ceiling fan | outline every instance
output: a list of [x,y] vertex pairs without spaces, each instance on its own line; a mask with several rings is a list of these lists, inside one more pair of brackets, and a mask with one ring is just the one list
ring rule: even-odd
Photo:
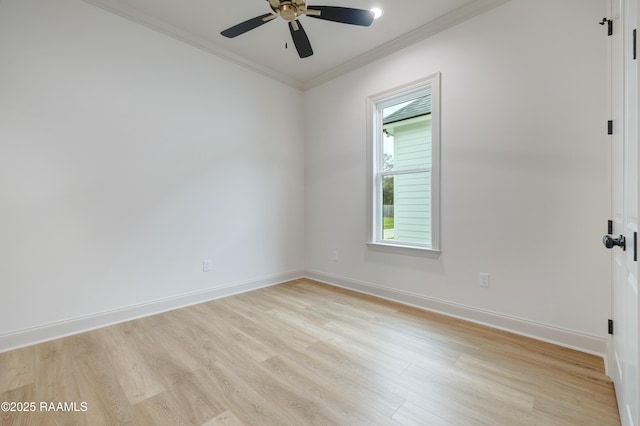
[[311,6],[307,9],[306,0],[268,0],[272,12],[248,20],[231,27],[221,32],[224,37],[234,38],[260,26],[278,17],[282,18],[287,21],[293,41],[300,58],[305,58],[314,54],[309,39],[297,18],[304,15],[314,18],[353,25],[370,26],[374,19],[374,12],[367,10],[333,6]]

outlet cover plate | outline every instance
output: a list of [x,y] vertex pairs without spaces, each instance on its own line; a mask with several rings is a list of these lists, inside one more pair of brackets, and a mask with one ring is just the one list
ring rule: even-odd
[[489,274],[487,273],[480,273],[479,276],[479,285],[482,287],[489,287]]
[[212,271],[213,265],[212,260],[210,259],[204,259],[203,262],[203,272],[208,272]]

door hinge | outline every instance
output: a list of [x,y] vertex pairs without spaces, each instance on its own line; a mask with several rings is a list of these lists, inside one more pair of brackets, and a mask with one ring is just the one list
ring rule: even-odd
[[608,36],[611,36],[613,33],[613,21],[605,17],[606,18],[603,18],[601,22],[599,22],[600,25],[604,25],[607,24],[608,28]]
[[609,120],[607,124],[607,129],[608,135],[613,135],[613,120]]
[[614,334],[614,330],[613,321],[614,320],[610,319],[608,321],[608,334],[612,335]]
[[633,243],[634,255],[633,259],[636,263],[637,261],[637,232],[634,232],[634,239]]
[[637,31],[635,28],[632,33],[632,46],[633,54],[632,52],[633,57],[633,61],[637,59]]

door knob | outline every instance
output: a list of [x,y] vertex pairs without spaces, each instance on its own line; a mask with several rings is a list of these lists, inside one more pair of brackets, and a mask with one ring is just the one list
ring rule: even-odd
[[624,250],[626,250],[626,240],[624,236],[622,235],[621,234],[619,238],[615,239],[609,235],[605,235],[603,238],[603,244],[604,244],[606,248],[610,249],[614,247],[614,246],[618,246],[622,248]]

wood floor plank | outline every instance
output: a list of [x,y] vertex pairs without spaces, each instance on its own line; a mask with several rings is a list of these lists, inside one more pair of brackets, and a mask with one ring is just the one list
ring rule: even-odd
[[[30,406],[28,411],[20,411],[0,410],[0,425],[5,426],[28,426],[42,424],[46,422],[42,414],[37,411],[38,410],[32,411]],[[32,383],[27,385],[9,390],[0,394],[0,402],[9,402],[23,403],[35,402],[35,384]]]
[[102,342],[107,356],[117,375],[119,382],[129,401],[132,405],[165,391],[165,389],[160,380],[147,362],[144,355],[139,349],[136,342],[132,341],[131,333],[129,332],[130,324],[125,324],[112,327],[103,328],[94,332],[97,338]]
[[[275,316],[264,313],[256,312],[251,305],[235,298],[231,298],[225,301],[224,306],[234,312],[234,315],[239,315],[233,317],[236,324],[241,324],[237,316],[243,316],[261,329],[267,328],[270,331],[275,329],[279,330],[279,335],[290,342],[298,344],[304,347],[319,341],[317,337],[307,332],[296,324],[291,324],[285,321],[282,321]],[[246,325],[245,321],[243,324]]]
[[[38,403],[74,402],[83,401],[78,382],[76,380],[74,353],[73,349],[74,341],[71,337],[40,344],[34,347],[36,353],[35,362],[34,402]],[[71,423],[86,424],[86,420],[83,415],[78,415],[54,411],[48,413],[44,416],[49,424],[67,424]]]
[[182,410],[179,408],[172,395],[168,395],[164,392],[139,402],[133,406],[133,408],[138,424],[143,425],[165,425],[186,426],[190,425],[187,418],[183,416]]
[[321,352],[315,352],[311,349],[285,355],[290,361],[302,366],[316,376],[328,381],[338,390],[347,394],[351,398],[374,408],[386,416],[391,417],[406,400],[389,391],[386,382],[379,377],[371,377],[351,371],[348,367],[343,368],[336,365],[331,355],[327,356]]
[[228,318],[215,309],[208,305],[198,305],[190,308],[184,312],[191,327],[184,331],[180,339],[190,338],[192,342],[200,340],[201,346],[215,359],[223,358],[230,353],[238,353],[247,354],[254,362],[258,363],[279,353],[269,345],[259,339],[259,336],[253,336],[234,326],[230,323]]
[[450,423],[422,408],[409,402],[405,402],[393,415],[392,418],[399,423],[403,425],[416,425],[423,424],[433,426],[449,426]]
[[243,426],[243,424],[240,420],[236,415],[229,411],[226,411],[213,419],[202,425],[205,426]]
[[218,362],[220,366],[234,372],[236,382],[242,382],[246,388],[250,388],[253,392],[267,396],[268,406],[280,416],[285,418],[287,424],[339,424],[340,420],[332,411],[323,407],[313,395],[304,392],[281,379],[277,373],[265,367],[263,363],[254,366],[250,369],[246,368],[246,359],[235,356],[230,356]]
[[87,404],[87,410],[38,410],[30,412],[0,412],[0,424],[5,425],[313,425],[517,425],[620,425],[613,386],[604,373],[601,358],[498,330],[301,278],[290,282],[0,354],[0,401]]
[[535,399],[530,395],[496,383],[480,381],[475,377],[453,369],[442,369],[432,368],[428,370],[417,366],[412,366],[402,373],[402,379],[408,379],[415,387],[427,383],[441,393],[451,395],[455,399],[463,402],[466,407],[476,406],[484,409],[485,413],[492,413],[493,417],[503,418],[511,423],[521,416],[532,411]]
[[35,353],[33,346],[0,354],[0,384],[0,393],[8,391],[34,383]]
[[270,400],[270,395],[262,395],[249,383],[238,377],[235,371],[230,370],[226,366],[215,363],[207,365],[206,369],[212,384],[231,412],[233,412],[244,424],[284,425],[295,424],[289,419],[289,415],[278,410]]
[[82,412],[80,407],[74,407],[72,414],[85,414],[87,423],[93,425],[103,424],[108,425],[131,425],[135,424],[132,408],[117,378],[118,373],[114,370],[107,357],[105,352],[95,334],[84,333],[70,338],[72,343],[70,348],[74,366],[73,371],[74,380],[77,385],[78,394],[74,396],[69,400],[57,401],[50,401],[56,403],[65,402],[76,403],[72,405],[79,406],[85,401],[88,408],[86,412]]
[[294,362],[287,355],[273,357],[263,363],[281,379],[288,382],[300,391],[313,397],[314,401],[326,407],[334,413],[339,421],[352,425],[390,425],[390,419],[383,415],[373,406],[359,401],[340,389],[335,388],[333,384],[318,376],[312,375],[309,370]]

